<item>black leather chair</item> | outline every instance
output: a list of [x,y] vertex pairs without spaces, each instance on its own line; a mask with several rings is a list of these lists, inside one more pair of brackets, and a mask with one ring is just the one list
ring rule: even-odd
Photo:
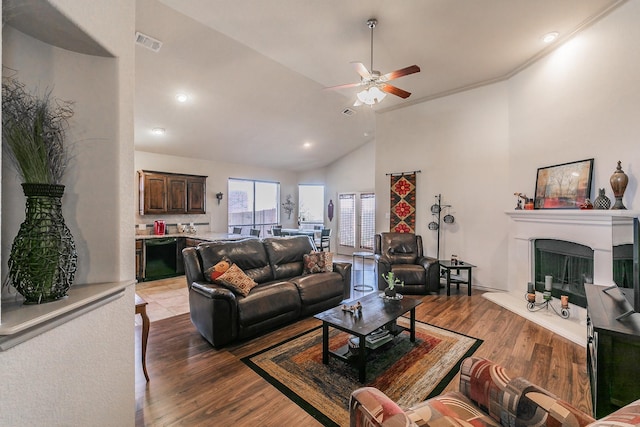
[[250,229],[250,236],[259,237],[260,235],[260,229],[252,229],[254,228]]
[[374,236],[375,252],[375,258],[378,275],[378,289],[383,290],[388,286],[382,276],[386,276],[389,272],[393,272],[397,279],[404,282],[404,287],[398,287],[399,293],[414,294],[439,293],[440,285],[439,263],[437,259],[423,256],[422,236],[409,233],[383,232]]

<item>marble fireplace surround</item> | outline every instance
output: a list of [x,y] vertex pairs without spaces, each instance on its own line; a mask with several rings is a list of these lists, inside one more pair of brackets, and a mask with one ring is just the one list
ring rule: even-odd
[[[620,210],[571,210],[550,209],[546,210],[517,210],[505,212],[509,217],[507,273],[507,292],[486,293],[485,297],[502,306],[580,345],[586,346],[586,309],[570,304],[570,319],[563,319],[555,314],[551,309],[530,313],[526,308],[525,296],[528,282],[533,282],[534,260],[533,242],[537,239],[556,239],[582,244],[594,250],[594,284],[608,286],[613,284],[613,267],[612,246],[622,244],[633,243],[633,218],[640,215],[640,211]],[[552,304],[559,309],[560,302],[554,299]],[[536,300],[541,301],[541,294]]]

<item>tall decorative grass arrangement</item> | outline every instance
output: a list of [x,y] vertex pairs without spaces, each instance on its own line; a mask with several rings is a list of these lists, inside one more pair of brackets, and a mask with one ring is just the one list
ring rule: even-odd
[[2,84],[2,138],[5,151],[22,179],[22,187],[27,200],[25,218],[13,242],[8,262],[9,270],[8,281],[25,299],[25,304],[37,304],[56,300],[65,296],[72,283],[77,267],[77,254],[73,238],[63,218],[61,201],[65,186],[60,184],[68,162],[68,148],[65,144],[65,137],[68,126],[68,120],[73,114],[71,103],[52,99],[50,90],[41,97],[28,93],[23,84],[14,79],[5,79]]
[[69,160],[69,147],[65,146],[65,138],[68,127],[68,119],[72,117],[73,113],[71,102],[52,99],[50,90],[40,97],[27,92],[23,84],[14,79],[10,78],[2,82],[2,137],[7,155],[25,183],[60,184]]

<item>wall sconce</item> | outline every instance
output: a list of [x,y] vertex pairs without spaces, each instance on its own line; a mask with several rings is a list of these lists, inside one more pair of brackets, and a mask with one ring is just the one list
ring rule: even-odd
[[215,196],[218,202],[218,206],[223,198],[223,193],[221,192],[217,192]]

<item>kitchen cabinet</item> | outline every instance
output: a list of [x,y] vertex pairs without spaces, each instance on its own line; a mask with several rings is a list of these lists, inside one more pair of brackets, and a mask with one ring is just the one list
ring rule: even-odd
[[186,182],[187,194],[186,201],[187,199],[187,204],[186,208],[187,214],[192,214],[205,213],[206,183],[206,177],[194,176],[196,177],[187,177]]
[[167,201],[167,214],[180,214],[187,213],[187,181],[186,177],[180,176],[167,176],[167,188],[168,192]]
[[184,274],[184,265],[182,251],[186,246],[186,241],[187,239],[183,237],[177,239],[176,258],[177,258],[176,269],[176,274],[180,275]]
[[140,215],[151,214],[159,215],[170,214],[204,214],[206,210],[206,176],[179,174],[143,170],[139,172]]
[[142,240],[135,240],[135,268],[136,280],[140,282],[144,281],[144,269],[143,271],[144,263],[144,246]]

